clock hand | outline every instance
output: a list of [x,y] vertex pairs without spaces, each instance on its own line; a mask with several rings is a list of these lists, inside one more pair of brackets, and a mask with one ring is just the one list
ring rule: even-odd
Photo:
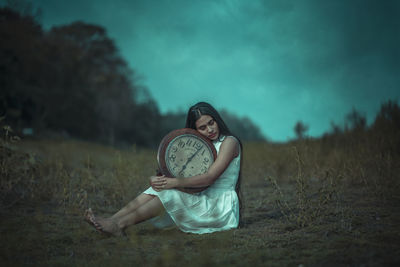
[[185,170],[187,165],[196,155],[200,150],[199,148],[192,156],[188,158],[187,162],[183,165],[182,170],[178,173],[182,174],[184,170]]
[[193,156],[189,157],[185,164],[183,165],[181,171],[178,173],[183,174],[183,172],[186,168],[187,164],[188,164],[192,157]]
[[189,157],[188,159],[182,167],[181,171],[179,172],[181,175],[184,170],[185,168],[186,170],[186,167],[190,159]]

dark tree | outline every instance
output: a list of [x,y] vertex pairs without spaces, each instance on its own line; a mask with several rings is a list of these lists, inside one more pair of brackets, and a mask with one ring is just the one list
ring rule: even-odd
[[161,119],[156,103],[150,98],[138,103],[137,98],[138,87],[145,93],[146,88],[137,84],[135,74],[121,57],[114,43],[107,35],[104,27],[78,22],[53,28],[45,33],[32,16],[22,16],[17,12],[4,7],[0,11],[0,56],[1,114],[5,114],[9,124],[18,131],[26,127],[33,128],[36,134],[47,132],[65,133],[69,136],[99,141],[111,144],[120,143],[135,143],[139,145],[148,145],[153,143],[160,134],[158,125]]
[[24,16],[8,8],[0,8],[0,89],[0,111],[1,115],[6,115],[7,124],[12,122],[16,127],[31,126],[35,119],[41,117],[42,107],[38,107],[36,103],[40,95],[41,81],[38,75],[43,60],[40,53],[43,46],[43,32],[41,27],[32,16]]
[[374,128],[379,128],[383,129],[388,128],[395,128],[399,129],[400,127],[400,108],[396,101],[389,100],[381,105],[380,109],[375,119],[375,121],[373,125]]
[[356,131],[365,130],[367,125],[366,124],[366,119],[364,115],[360,114],[361,113],[354,108],[353,108],[351,112],[346,115],[345,120],[345,130],[350,131]]
[[295,124],[294,129],[294,131],[297,138],[298,139],[302,139],[306,136],[305,135],[309,128],[309,126],[305,124],[301,121],[299,121]]
[[[77,22],[70,25],[53,28],[46,36],[53,52],[53,64],[62,64],[55,75],[61,78],[55,81],[58,85],[58,90],[53,97],[62,98],[65,104],[65,108],[59,111],[65,118],[64,122],[69,122],[68,128],[78,135],[88,138],[96,132],[102,140],[112,144],[118,136],[120,125],[129,122],[124,120],[133,108],[135,87],[129,79],[132,74],[126,63],[120,56],[112,40],[107,37],[103,27]],[[79,115],[79,122],[73,119]],[[53,122],[58,117],[54,115]]]

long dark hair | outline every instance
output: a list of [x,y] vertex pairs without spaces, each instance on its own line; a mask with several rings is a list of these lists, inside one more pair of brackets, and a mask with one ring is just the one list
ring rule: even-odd
[[208,115],[212,117],[216,122],[219,128],[220,134],[219,139],[222,135],[227,136],[234,136],[238,141],[240,146],[241,156],[239,175],[235,188],[239,201],[239,227],[243,226],[242,215],[242,207],[241,184],[241,173],[243,157],[243,153],[242,144],[239,138],[233,134],[231,132],[215,108],[209,104],[205,102],[200,102],[190,107],[188,112],[186,122],[186,128],[196,129],[196,121],[203,115]]

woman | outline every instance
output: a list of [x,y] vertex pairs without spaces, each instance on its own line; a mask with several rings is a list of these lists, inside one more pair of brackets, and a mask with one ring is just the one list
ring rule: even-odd
[[[194,129],[212,141],[217,151],[217,158],[206,173],[188,178],[173,178],[162,176],[150,176],[150,187],[118,212],[108,218],[95,217],[90,209],[86,211],[85,219],[98,230],[116,235],[122,235],[127,227],[149,219],[157,226],[164,227],[174,225],[184,232],[188,232],[201,234],[238,228],[241,218],[240,183],[240,175],[242,146],[240,140],[232,135],[217,111],[209,103],[200,102],[190,108],[187,115],[186,127]],[[182,188],[189,187],[204,187],[209,186],[205,191],[191,194],[183,191]]]

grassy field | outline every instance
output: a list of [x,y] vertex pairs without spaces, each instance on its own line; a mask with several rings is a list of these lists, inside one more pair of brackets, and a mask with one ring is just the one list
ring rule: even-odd
[[148,177],[154,174],[157,166],[155,151],[133,147],[122,150],[91,143],[69,140],[21,140],[14,143],[8,131],[1,144],[1,214],[0,230],[1,236],[0,266],[36,265],[67,266],[106,266],[110,265],[123,266],[229,266],[392,266],[400,264],[400,210],[399,181],[400,175],[399,138],[397,134],[383,138],[373,132],[352,133],[342,136],[314,140],[308,139],[283,144],[261,143],[244,143],[244,154],[242,190],[244,201],[244,228],[204,235],[187,234],[175,229],[158,229],[146,222],[127,229],[128,239],[105,236],[96,232],[83,221],[83,211],[90,206],[96,213],[111,214],[148,187]]

